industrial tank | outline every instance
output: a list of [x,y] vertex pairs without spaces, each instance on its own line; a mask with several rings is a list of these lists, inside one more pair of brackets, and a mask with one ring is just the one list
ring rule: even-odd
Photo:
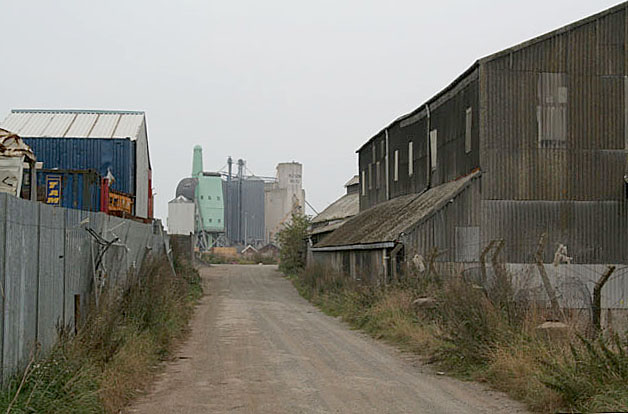
[[175,198],[176,197],[182,196],[190,200],[194,201],[196,188],[198,183],[198,178],[189,177],[181,180],[177,186]]

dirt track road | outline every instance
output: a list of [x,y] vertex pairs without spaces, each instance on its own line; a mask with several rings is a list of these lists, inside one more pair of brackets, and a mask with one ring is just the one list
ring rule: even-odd
[[168,365],[151,392],[129,408],[128,412],[152,414],[169,413],[432,413],[524,413],[524,409],[501,394],[487,390],[479,384],[465,383],[433,374],[427,369],[391,347],[350,329],[338,320],[323,314],[298,295],[293,286],[271,266],[214,266],[201,270],[207,295],[203,298],[192,322],[190,339],[180,349],[176,360]]

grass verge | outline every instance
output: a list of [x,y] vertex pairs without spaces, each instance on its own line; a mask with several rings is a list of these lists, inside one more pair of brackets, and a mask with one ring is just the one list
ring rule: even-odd
[[618,336],[590,341],[581,336],[574,320],[566,329],[550,334],[537,328],[547,320],[546,311],[519,294],[513,296],[509,276],[498,280],[486,289],[461,279],[444,280],[428,272],[411,276],[384,287],[366,285],[319,266],[309,266],[291,279],[301,294],[329,314],[341,317],[352,326],[404,349],[424,356],[428,362],[456,377],[485,382],[521,401],[536,412],[558,412],[628,411],[628,338]]
[[102,295],[98,304],[91,309],[87,319],[76,335],[70,335],[67,330],[61,332],[59,341],[48,357],[41,359],[34,357],[25,370],[9,380],[0,393],[0,411],[8,413],[117,413],[149,383],[155,373],[158,362],[167,359],[175,344],[185,331],[196,301],[202,294],[199,273],[188,263],[180,260],[175,263],[177,278],[172,273],[171,268],[166,259],[146,262],[139,274],[130,276],[126,288],[109,291]]

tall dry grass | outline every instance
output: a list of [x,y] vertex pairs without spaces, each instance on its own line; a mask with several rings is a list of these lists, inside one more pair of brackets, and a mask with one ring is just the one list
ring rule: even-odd
[[[536,328],[552,313],[518,292],[515,296],[510,274],[504,273],[486,286],[479,286],[462,278],[443,278],[430,271],[412,274],[385,286],[371,286],[315,264],[306,268],[293,280],[300,293],[328,313],[341,317],[353,326],[408,350],[416,352],[452,375],[486,382],[520,400],[536,412],[579,411],[628,411],[628,339],[619,337],[591,342],[581,337],[582,323],[579,319],[565,320],[570,327],[556,336],[548,336]],[[432,298],[426,302],[420,298]]]
[[59,341],[50,355],[44,358],[33,357],[31,362],[25,370],[7,381],[0,394],[0,411],[15,413],[118,413],[153,377],[158,362],[167,358],[176,342],[184,333],[195,302],[202,292],[198,273],[188,262],[176,261],[177,278],[172,273],[171,267],[165,259],[144,263],[141,273],[130,275],[124,288],[106,291],[100,298],[98,305],[93,305],[85,321],[80,327],[77,335],[70,334],[67,329],[61,331]]

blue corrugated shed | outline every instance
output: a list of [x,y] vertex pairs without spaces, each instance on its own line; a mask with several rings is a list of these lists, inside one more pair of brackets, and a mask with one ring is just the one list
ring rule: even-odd
[[101,177],[96,170],[44,170],[37,172],[38,199],[43,202],[61,207],[91,211],[100,211],[101,204],[100,200],[101,192]]
[[37,158],[37,162],[44,162],[43,169],[79,170],[94,169],[106,178],[109,169],[115,178],[115,183],[110,187],[115,190],[130,194],[135,195],[135,175],[136,145],[134,141],[126,139],[109,138],[105,139],[93,138],[33,138],[23,137],[24,141],[31,147]]

